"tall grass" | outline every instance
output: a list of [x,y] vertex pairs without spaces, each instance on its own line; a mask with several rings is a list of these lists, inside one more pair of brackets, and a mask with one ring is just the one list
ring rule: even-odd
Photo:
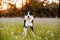
[[26,37],[25,38],[23,34],[22,36],[23,28],[23,23],[24,25],[23,20],[25,19],[21,18],[0,18],[0,40],[60,40],[60,18],[34,18],[34,26],[33,24],[34,28],[34,31],[35,37],[32,35],[31,30],[28,26],[27,30],[28,29]]

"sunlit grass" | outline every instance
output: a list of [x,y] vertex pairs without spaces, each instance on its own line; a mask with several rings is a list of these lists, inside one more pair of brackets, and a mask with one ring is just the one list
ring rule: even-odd
[[23,18],[0,18],[0,40],[60,40],[60,18],[38,18],[34,19],[34,31],[35,37],[32,35],[31,30],[28,26],[28,29],[27,33],[28,33],[26,37],[25,38],[23,34],[22,36],[23,28]]

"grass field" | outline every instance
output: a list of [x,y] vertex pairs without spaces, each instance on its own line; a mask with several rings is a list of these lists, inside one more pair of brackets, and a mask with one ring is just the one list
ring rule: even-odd
[[28,26],[28,30],[27,33],[28,33],[26,37],[25,38],[23,34],[22,36],[23,28],[23,20],[25,19],[21,18],[0,18],[0,40],[60,40],[60,18],[34,18],[34,31],[35,37],[32,35],[31,30]]

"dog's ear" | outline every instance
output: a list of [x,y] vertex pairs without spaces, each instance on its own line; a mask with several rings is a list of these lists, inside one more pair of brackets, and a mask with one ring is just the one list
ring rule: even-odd
[[27,15],[27,11],[25,11],[25,15]]
[[33,11],[30,11],[30,15],[33,15]]

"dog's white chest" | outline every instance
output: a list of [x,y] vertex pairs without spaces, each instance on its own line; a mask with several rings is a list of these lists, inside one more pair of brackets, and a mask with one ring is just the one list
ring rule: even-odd
[[30,22],[34,19],[33,18],[32,16],[29,16],[29,19],[26,15],[25,19],[27,23],[32,23]]

